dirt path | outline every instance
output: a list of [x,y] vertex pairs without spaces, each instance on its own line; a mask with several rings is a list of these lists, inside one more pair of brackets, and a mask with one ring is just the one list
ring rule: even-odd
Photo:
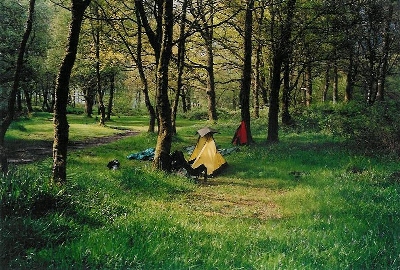
[[[44,159],[52,156],[52,141],[35,141],[34,144],[30,144],[23,142],[16,142],[9,146],[8,161],[10,165],[12,164],[17,165],[21,164],[25,164]],[[127,131],[121,133],[115,134],[111,136],[92,138],[86,140],[80,141],[70,141],[69,143],[68,150],[76,150],[106,144],[123,138],[137,135],[140,132],[136,131]]]

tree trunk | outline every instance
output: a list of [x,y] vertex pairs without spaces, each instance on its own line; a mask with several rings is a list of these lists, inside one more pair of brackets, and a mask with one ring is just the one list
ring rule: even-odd
[[90,79],[83,88],[83,94],[85,102],[85,112],[87,117],[92,117],[93,111],[93,106],[95,102],[95,95],[96,91],[95,87],[91,81]]
[[[184,92],[182,80],[183,80],[184,63],[185,51],[186,50],[185,45],[186,40],[185,39],[186,19],[188,0],[184,0],[182,4],[182,11],[180,27],[180,31],[178,45],[178,64],[177,62],[178,68],[177,89],[176,91],[172,109],[172,126],[173,134],[176,134],[176,118],[180,95]],[[182,102],[184,102],[184,97],[182,94]]]
[[71,0],[72,5],[71,8],[72,19],[70,25],[67,49],[58,74],[56,86],[55,97],[54,115],[53,119],[54,129],[53,156],[53,174],[52,178],[53,182],[61,184],[66,183],[67,152],[69,129],[66,110],[68,99],[70,76],[76,57],[80,31],[84,13],[90,2],[90,0],[80,1],[82,0]]
[[9,127],[13,120],[15,107],[16,96],[18,92],[19,88],[20,77],[23,65],[26,47],[30,34],[32,30],[35,8],[35,0],[30,0],[29,4],[28,17],[26,23],[26,27],[19,47],[18,54],[14,76],[13,86],[9,96],[8,102],[8,106],[7,111],[5,116],[1,115],[0,121],[2,120],[0,127],[0,159],[1,167],[3,174],[7,174],[8,170],[7,150],[4,144],[5,135]]
[[211,123],[216,122],[218,118],[216,108],[215,78],[214,69],[214,35],[214,2],[211,2],[210,5],[211,10],[210,11],[210,18],[206,18],[205,14],[201,14],[202,25],[202,29],[199,30],[205,42],[206,49],[207,59],[206,71],[208,75],[207,80],[207,88],[206,92],[208,104],[208,118]]
[[[263,94],[265,86],[265,71],[261,68],[263,63],[262,61],[263,43],[263,26],[265,11],[266,6],[261,1],[258,7],[259,11],[254,13],[256,17],[257,27],[256,31],[257,31],[256,35],[257,45],[256,50],[255,69],[254,96],[253,94],[254,106],[254,118],[258,119],[260,116],[260,97],[264,98]],[[265,101],[263,98],[265,106]]]
[[339,88],[338,81],[338,66],[336,58],[334,61],[333,74],[333,97],[332,95],[333,100],[333,104],[335,104],[337,103],[339,98],[338,89]]
[[270,99],[270,103],[268,117],[268,129],[267,142],[273,143],[279,141],[278,131],[279,127],[278,119],[279,115],[279,96],[281,81],[281,69],[283,60],[283,56],[276,52],[274,53],[277,55],[274,55],[272,73],[271,88]]
[[240,95],[241,113],[241,119],[245,122],[247,135],[248,143],[252,143],[253,141],[251,131],[250,118],[250,97],[251,85],[252,57],[252,25],[253,27],[252,18],[252,14],[254,6],[254,0],[247,0],[246,7],[245,27],[244,40],[244,59],[242,75]]
[[110,77],[110,89],[108,105],[106,120],[110,120],[111,118],[113,106],[114,99],[115,87],[115,72],[111,72]]
[[292,121],[291,116],[289,111],[290,101],[290,94],[291,90],[290,85],[290,67],[289,58],[288,56],[285,60],[284,65],[284,70],[283,81],[284,87],[283,85],[282,102],[282,124],[286,125],[290,125]]
[[[261,85],[260,83],[261,90],[261,93],[262,101],[265,106],[269,104],[270,85],[266,85],[268,80],[269,84],[272,80],[272,68],[270,68],[269,67],[268,72],[269,79],[267,80],[267,76],[266,76],[265,72],[262,72],[260,78]],[[264,59],[261,63],[261,69],[264,70],[265,70],[265,63]]]
[[313,86],[312,81],[312,72],[311,63],[307,63],[305,74],[305,86],[306,102],[306,106],[308,107],[311,105],[312,99]]
[[385,99],[385,94],[386,78],[388,70],[389,54],[390,45],[392,37],[391,32],[391,28],[394,5],[393,3],[389,3],[388,12],[388,14],[386,18],[386,24],[384,33],[384,37],[382,66],[379,73],[377,95],[375,100],[382,101]]
[[50,109],[48,97],[49,92],[47,91],[49,91],[47,87],[43,89],[43,96],[42,107],[41,105],[42,110],[47,112],[51,110]]
[[157,91],[156,96],[159,125],[159,129],[153,164],[153,166],[157,169],[165,171],[170,171],[171,164],[170,163],[170,152],[172,140],[171,109],[168,94],[168,76],[169,64],[172,53],[173,22],[173,2],[170,0],[163,0],[162,3],[163,10],[162,23],[162,43],[157,70]]
[[[141,53],[142,55],[142,19],[139,10],[142,5],[140,1],[135,1],[135,5],[140,8],[136,8],[137,27],[138,27],[137,43],[136,58],[132,52],[131,53],[132,57],[137,65],[140,78],[143,86],[142,91],[144,95],[145,105],[148,111],[149,115],[149,123],[148,132],[154,133],[155,131],[156,113],[154,108],[151,103],[148,90],[148,82],[143,67]],[[127,42],[124,41],[128,48]],[[156,53],[156,48],[153,48],[155,51]]]
[[262,45],[259,43],[257,46],[256,54],[255,71],[255,77],[253,97],[254,103],[254,118],[258,119],[260,116],[260,96],[261,88],[260,69],[261,57],[262,49]]
[[105,117],[106,119],[105,111],[105,107],[103,98],[104,94],[102,88],[102,81],[100,69],[100,41],[101,23],[97,4],[94,8],[95,23],[91,25],[92,29],[92,33],[95,50],[95,57],[96,83],[97,91],[98,105],[98,109],[100,116],[99,124],[102,126],[106,125],[105,124]]
[[346,86],[345,91],[345,95],[344,100],[347,102],[353,99],[354,79],[355,74],[354,69],[355,71],[354,54],[353,50],[351,47],[350,51],[348,68],[347,73]]
[[330,84],[330,65],[331,64],[327,63],[325,73],[325,82],[323,91],[322,96],[322,102],[324,102],[324,104],[327,100],[327,95],[329,90]]
[[184,84],[181,89],[181,95],[182,105],[182,109],[183,113],[187,113],[188,111],[188,104],[187,106],[188,95],[187,97],[188,91],[186,86],[185,88]]
[[16,97],[16,107],[17,105],[16,110],[17,112],[21,113],[23,109],[22,108],[22,97],[21,90],[17,90]]
[[[207,52],[207,68],[206,68],[208,75],[207,86],[206,95],[207,93],[208,107],[208,118],[211,123],[216,122],[218,119],[216,108],[216,101],[215,86],[214,65],[213,39],[211,34],[208,40],[206,40],[207,46],[206,50]],[[211,33],[214,31],[210,30]]]
[[28,113],[29,113],[33,112],[32,101],[32,93],[31,93],[25,89],[24,92],[25,99],[26,105],[26,106]]
[[279,97],[281,81],[281,71],[282,65],[284,61],[289,55],[292,30],[292,23],[294,15],[296,0],[288,0],[285,9],[285,17],[281,23],[280,21],[280,35],[273,46],[273,50],[272,52],[273,56],[272,63],[272,74],[271,85],[270,104],[268,117],[268,127],[267,142],[274,143],[279,141],[279,124],[278,120],[279,116]]

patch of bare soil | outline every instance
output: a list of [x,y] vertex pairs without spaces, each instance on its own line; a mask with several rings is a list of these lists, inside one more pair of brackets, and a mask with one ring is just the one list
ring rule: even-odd
[[[8,146],[8,160],[9,164],[19,165],[20,164],[25,164],[51,157],[52,157],[52,141],[35,141],[31,143],[23,141],[25,142],[15,142]],[[134,131],[126,131],[124,132],[115,134],[111,136],[91,138],[86,140],[80,141],[70,141],[69,143],[68,150],[75,150],[102,145],[116,141],[120,139],[136,135],[140,132]]]

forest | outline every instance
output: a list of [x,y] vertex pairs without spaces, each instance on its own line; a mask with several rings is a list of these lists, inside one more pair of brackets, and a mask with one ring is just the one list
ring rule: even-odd
[[[400,118],[400,2],[389,0],[161,0],[117,1],[113,0],[2,0],[0,5],[0,158],[2,171],[1,208],[0,217],[5,221],[1,231],[9,234],[0,243],[8,247],[12,245],[14,224],[28,235],[30,225],[42,232],[35,222],[53,222],[52,235],[40,236],[51,239],[49,246],[23,242],[1,258],[1,264],[29,269],[29,251],[36,265],[44,264],[51,269],[63,269],[73,260],[78,268],[99,268],[108,263],[105,269],[187,269],[191,267],[211,269],[287,269],[292,267],[302,269],[396,269],[399,265],[399,231],[394,225],[399,219],[395,205],[399,201]],[[289,210],[280,213],[268,212],[269,225],[306,227],[313,219],[298,224],[289,218],[308,214],[329,227],[330,217],[352,219],[356,212],[350,201],[368,215],[366,208],[378,205],[366,222],[377,228],[369,230],[360,223],[354,224],[354,237],[364,248],[377,241],[377,247],[389,245],[391,252],[378,248],[357,258],[355,250],[336,249],[333,238],[341,236],[340,247],[349,241],[348,235],[337,235],[343,227],[335,227],[326,245],[333,259],[323,264],[324,253],[319,249],[313,258],[313,245],[309,243],[306,251],[287,257],[281,249],[293,250],[291,245],[284,247],[282,243],[291,239],[297,244],[305,240],[288,233],[288,239],[270,236],[281,245],[270,258],[262,252],[248,256],[264,255],[258,260],[218,260],[218,248],[188,229],[185,219],[173,211],[180,224],[176,230],[199,240],[212,255],[208,260],[201,255],[202,246],[197,246],[197,260],[183,262],[176,256],[170,260],[166,250],[161,260],[151,256],[160,255],[155,247],[128,260],[128,248],[120,253],[120,262],[99,250],[99,254],[73,255],[69,244],[63,252],[54,247],[77,239],[81,224],[91,233],[100,228],[112,229],[115,222],[131,211],[136,211],[149,228],[137,228],[139,220],[128,230],[139,230],[146,236],[152,225],[163,227],[155,215],[168,216],[165,212],[150,213],[151,205],[164,204],[168,207],[182,207],[193,216],[183,194],[194,192],[199,207],[206,215],[215,212],[202,209],[201,203],[212,191],[181,179],[171,184],[171,153],[188,142],[197,129],[206,126],[219,128],[222,146],[229,147],[236,128],[243,121],[248,141],[232,158],[228,171],[232,177],[222,174],[221,184],[233,183],[247,187],[262,186],[272,198],[273,206],[281,204]],[[120,176],[98,176],[112,179],[137,197],[136,187],[145,202],[130,202],[126,209],[117,200],[110,202],[120,210],[110,210],[106,200],[111,187],[100,185],[106,197],[100,203],[86,190],[85,177],[77,164],[78,154],[69,150],[72,142],[127,129],[141,131],[136,143],[131,137],[126,144],[116,144],[121,159],[127,147],[140,151],[139,147],[154,147],[155,153],[151,166],[135,163],[140,169],[119,172]],[[18,147],[17,143],[28,141],[37,136],[52,142],[52,158],[39,163],[36,181],[29,176],[32,168],[10,164],[9,157]],[[280,195],[286,193],[292,198],[309,193],[303,183],[326,192],[333,178],[337,189],[328,201],[319,205],[326,213],[321,214],[315,205],[297,211]],[[37,221],[32,207],[43,200],[55,204],[60,211],[54,219]],[[289,170],[290,180],[265,168],[272,160],[280,164],[277,170]],[[349,210],[337,209],[338,216],[327,213],[332,204],[345,200]],[[237,238],[219,239],[226,255],[234,253],[227,245]],[[104,208],[91,209],[81,196],[87,192],[92,202]],[[250,249],[258,245],[256,232],[251,232],[251,243],[241,243]],[[45,259],[47,253],[64,258],[58,264]],[[300,160],[285,160],[295,157],[301,159],[301,153],[311,162],[308,169]],[[142,180],[141,184],[128,182],[128,172]],[[364,201],[368,196],[359,194],[362,186],[376,201]],[[238,195],[232,191],[220,190],[234,202]],[[169,191],[181,197],[167,204]],[[218,209],[218,218],[236,216]],[[66,228],[67,233],[57,238],[58,225]],[[248,156],[266,156],[265,160],[248,161]],[[168,231],[166,240],[175,242],[177,235]],[[323,171],[322,161],[335,168],[328,172]],[[333,155],[338,165],[331,164],[324,155]],[[104,162],[110,158],[106,150],[100,150]],[[303,232],[315,241],[322,235]],[[240,203],[238,216],[248,218]],[[241,168],[239,157],[247,161],[248,168]],[[304,181],[298,191],[293,178]],[[36,123],[36,132],[28,132],[31,123]],[[228,229],[239,226],[223,220]],[[87,130],[73,130],[84,122]],[[105,220],[93,216],[106,211]],[[261,179],[274,179],[267,187]],[[300,166],[301,170],[289,169],[289,164]],[[278,221],[285,218],[292,221],[284,225]],[[150,197],[160,195],[159,201],[150,201]],[[382,227],[370,220],[383,220]],[[249,173],[248,182],[240,178]],[[348,262],[342,253],[351,254]],[[184,254],[181,260],[188,260],[189,254]],[[371,231],[370,239],[362,236]],[[146,187],[155,189],[151,195]],[[109,260],[98,259],[105,254]],[[249,231],[237,231],[243,236]],[[311,159],[315,154],[321,161]],[[279,227],[282,233],[288,227]],[[21,221],[19,216],[30,217]],[[202,218],[196,222],[204,225]]]
[[399,95],[397,90],[399,5],[396,1],[168,1],[134,1],[127,3],[108,1],[18,1],[6,1],[1,4],[2,22],[1,61],[2,125],[1,138],[2,142],[10,122],[19,115],[28,114],[36,108],[54,113],[55,134],[54,181],[65,181],[66,145],[68,141],[68,124],[65,116],[67,106],[83,106],[86,116],[91,117],[97,107],[99,122],[102,125],[115,114],[131,113],[142,107],[149,116],[148,131],[159,133],[154,166],[168,171],[167,161],[171,146],[171,139],[176,130],[176,115],[178,111],[186,112],[200,108],[207,113],[207,118],[211,123],[218,120],[218,110],[239,110],[251,139],[251,119],[260,117],[260,110],[268,109],[268,127],[266,137],[267,142],[279,142],[279,125],[294,125],[293,114],[317,104],[355,103],[370,106],[392,106],[380,101],[397,102]]

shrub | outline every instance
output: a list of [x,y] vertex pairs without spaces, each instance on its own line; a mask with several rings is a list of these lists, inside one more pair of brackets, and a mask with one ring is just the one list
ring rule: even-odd
[[286,128],[296,132],[312,131],[317,132],[322,132],[346,138],[357,148],[370,153],[377,152],[382,152],[400,154],[400,147],[397,142],[400,140],[400,127],[398,119],[400,118],[400,104],[393,101],[386,101],[377,103],[371,106],[355,102],[346,103],[334,105],[332,104],[322,104],[313,106],[309,108],[304,108],[298,109],[293,112],[293,116],[296,125]]

